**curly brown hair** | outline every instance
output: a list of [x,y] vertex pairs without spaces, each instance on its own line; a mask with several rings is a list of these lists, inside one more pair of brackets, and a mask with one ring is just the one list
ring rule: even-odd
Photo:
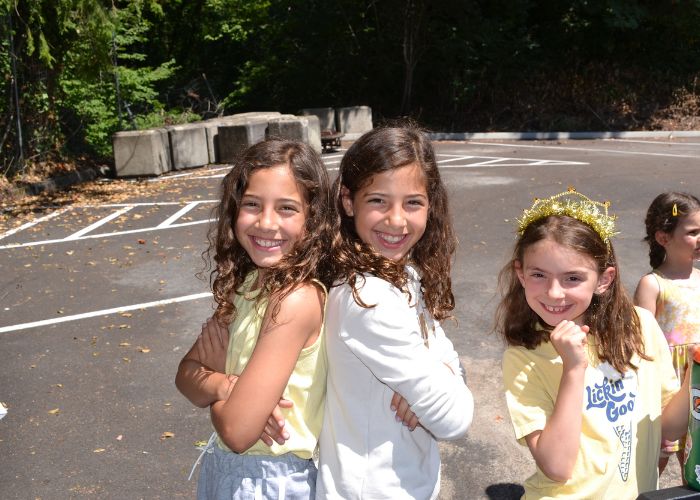
[[220,204],[214,209],[218,221],[211,226],[208,234],[209,246],[204,255],[210,270],[210,283],[217,306],[216,315],[224,322],[229,322],[236,314],[233,297],[249,273],[255,270],[256,266],[235,236],[234,228],[239,213],[241,200],[248,186],[250,177],[258,170],[284,165],[289,167],[304,197],[308,210],[305,222],[304,235],[278,263],[267,269],[260,297],[265,297],[274,292],[281,299],[301,284],[318,280],[328,287],[332,282],[329,260],[331,207],[330,196],[330,184],[325,166],[318,154],[305,144],[278,139],[269,139],[246,148],[222,182]]
[[495,329],[509,346],[521,346],[531,350],[548,340],[551,330],[528,305],[523,287],[517,277],[516,266],[523,261],[527,249],[539,241],[550,240],[591,259],[595,262],[599,275],[611,266],[616,269],[615,277],[606,291],[600,294],[595,294],[585,314],[585,324],[589,326],[590,332],[596,339],[596,348],[599,359],[606,361],[622,374],[629,368],[636,369],[631,357],[635,354],[646,360],[650,359],[644,352],[644,345],[640,322],[633,305],[621,282],[618,264],[613,246],[604,242],[596,231],[588,225],[572,217],[561,215],[551,215],[531,223],[517,240],[511,259],[501,270],[498,280],[502,298],[496,312]]
[[449,212],[447,193],[439,173],[433,148],[423,130],[411,122],[400,122],[376,128],[360,137],[347,151],[341,162],[339,175],[333,186],[336,214],[334,223],[333,254],[334,274],[337,281],[351,285],[356,303],[365,307],[372,307],[359,300],[357,280],[364,274],[371,274],[387,281],[406,292],[407,276],[405,270],[405,262],[395,262],[381,255],[360,239],[355,229],[354,219],[346,214],[343,208],[341,188],[347,188],[351,197],[370,182],[373,175],[414,164],[419,165],[424,175],[429,206],[426,228],[422,237],[413,247],[408,258],[420,273],[422,288],[427,309],[438,320],[449,317],[454,305],[450,274],[452,260],[456,247],[456,243]]
[[[681,192],[667,192],[659,195],[654,199],[648,209],[645,219],[646,235],[643,240],[649,245],[649,256],[650,266],[654,269],[658,268],[664,261],[666,254],[664,247],[659,244],[656,240],[656,232],[660,231],[671,234],[675,229],[680,219],[684,216],[700,210],[700,200],[696,197],[690,194]],[[674,205],[676,209],[674,216]]]

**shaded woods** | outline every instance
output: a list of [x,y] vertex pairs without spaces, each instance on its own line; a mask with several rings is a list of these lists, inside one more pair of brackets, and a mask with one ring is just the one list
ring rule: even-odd
[[303,107],[370,105],[376,119],[408,115],[439,131],[539,130],[582,130],[699,128],[700,122],[700,1],[574,0],[569,2],[521,0],[470,1],[388,0],[285,1],[279,0],[0,0],[0,68],[2,72],[0,132],[0,173],[8,178],[27,173],[28,166],[79,158],[100,161],[111,157],[111,134],[118,129],[151,127],[249,110],[271,110],[294,113]]

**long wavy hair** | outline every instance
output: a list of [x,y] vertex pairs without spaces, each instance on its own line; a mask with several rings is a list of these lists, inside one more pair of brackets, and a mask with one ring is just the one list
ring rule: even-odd
[[450,274],[452,260],[456,247],[456,240],[451,223],[446,189],[440,177],[433,148],[424,132],[410,121],[373,129],[362,136],[350,147],[341,161],[339,175],[333,186],[336,214],[334,223],[333,260],[336,280],[348,283],[352,288],[355,301],[363,307],[372,307],[359,300],[357,280],[365,273],[384,279],[400,289],[406,291],[407,276],[405,270],[405,261],[395,262],[381,255],[360,239],[355,229],[354,219],[346,214],[342,204],[341,187],[347,188],[352,198],[361,189],[370,183],[374,175],[400,168],[412,164],[418,164],[424,175],[429,206],[426,229],[422,237],[413,247],[406,258],[420,271],[422,288],[427,309],[438,320],[449,317],[454,305]]
[[282,165],[290,169],[300,189],[307,211],[304,234],[278,263],[267,269],[260,296],[265,297],[274,293],[281,299],[299,285],[316,279],[330,287],[331,279],[328,251],[330,244],[330,216],[331,212],[330,185],[326,169],[318,154],[303,143],[270,138],[246,149],[222,181],[220,204],[214,209],[218,221],[211,226],[208,234],[209,248],[203,253],[210,270],[210,283],[217,306],[216,314],[223,322],[228,322],[235,317],[236,311],[233,299],[249,273],[255,270],[256,266],[235,236],[234,228],[239,213],[241,200],[248,186],[250,177],[257,171]]
[[548,340],[552,328],[542,322],[537,314],[528,305],[523,287],[517,277],[516,264],[522,264],[527,249],[541,240],[551,240],[594,261],[599,275],[611,266],[616,269],[615,277],[606,291],[600,294],[594,294],[590,306],[585,312],[584,323],[589,326],[590,332],[596,339],[596,348],[599,359],[606,361],[622,374],[629,368],[636,369],[631,357],[635,354],[646,360],[650,359],[644,352],[644,345],[640,322],[633,305],[621,282],[619,267],[613,246],[604,242],[595,230],[586,224],[570,216],[552,215],[531,223],[517,241],[510,261],[504,266],[499,275],[499,283],[502,299],[496,310],[496,330],[509,346],[521,346],[531,350]]
[[700,200],[691,194],[679,192],[667,192],[659,195],[654,199],[648,209],[645,219],[646,235],[643,240],[649,245],[649,258],[650,266],[654,269],[658,268],[664,261],[666,256],[666,251],[656,240],[656,232],[660,231],[670,234],[675,230],[681,218],[700,210]]

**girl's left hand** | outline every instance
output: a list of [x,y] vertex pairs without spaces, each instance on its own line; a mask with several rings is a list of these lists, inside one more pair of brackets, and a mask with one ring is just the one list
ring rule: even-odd
[[397,422],[401,422],[412,432],[420,423],[417,416],[411,410],[407,401],[398,393],[395,391],[391,401],[391,409],[397,413],[395,417]]

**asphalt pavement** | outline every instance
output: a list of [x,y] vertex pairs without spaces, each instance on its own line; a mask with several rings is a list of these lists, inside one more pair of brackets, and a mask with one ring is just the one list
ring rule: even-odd
[[[154,188],[150,196],[139,195],[116,204],[74,205],[46,209],[22,226],[0,228],[0,400],[8,406],[8,413],[0,422],[0,498],[193,498],[196,484],[186,479],[199,453],[194,444],[209,437],[208,411],[192,407],[175,389],[173,381],[178,362],[194,340],[212,307],[207,280],[194,277],[203,267],[202,253],[206,248],[206,233],[226,165],[216,165],[152,179]],[[515,236],[514,220],[535,198],[557,194],[572,185],[591,198],[611,201],[620,233],[613,241],[621,263],[622,281],[631,292],[649,266],[642,240],[644,214],[651,200],[663,190],[682,190],[700,194],[700,138],[648,139],[537,141],[478,140],[435,143],[442,174],[449,191],[452,213],[460,245],[453,270],[457,320],[444,325],[461,356],[476,403],[475,420],[466,439],[443,444],[442,499],[517,498],[522,482],[535,468],[527,450],[515,442],[505,405],[501,381],[500,360],[504,345],[491,331],[498,271],[508,259]],[[662,478],[662,487],[680,483],[678,466],[673,462]],[[332,176],[342,153],[323,155]]]

